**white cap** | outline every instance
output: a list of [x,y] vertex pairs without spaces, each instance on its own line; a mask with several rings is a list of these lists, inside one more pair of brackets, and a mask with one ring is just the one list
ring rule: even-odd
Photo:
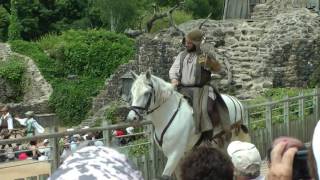
[[231,158],[233,164],[237,171],[238,171],[245,174],[250,174],[254,173],[253,170],[248,168],[250,166],[254,165],[259,168],[254,171],[258,171],[260,167],[261,163],[261,157],[259,152],[255,145],[247,142],[235,141],[234,141],[229,144],[227,151],[228,153]]
[[48,143],[50,141],[48,139],[44,139],[43,143]]
[[74,129],[72,128],[70,128],[66,130],[69,131],[67,132],[74,131]]
[[131,127],[127,127],[126,130],[128,134],[133,134],[134,128],[135,127],[129,126]]

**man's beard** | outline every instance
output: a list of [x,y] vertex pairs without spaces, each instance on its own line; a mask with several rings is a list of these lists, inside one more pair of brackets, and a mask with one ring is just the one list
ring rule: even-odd
[[186,48],[187,52],[192,53],[190,52],[195,52],[196,51],[196,47],[193,45],[194,46],[190,49]]

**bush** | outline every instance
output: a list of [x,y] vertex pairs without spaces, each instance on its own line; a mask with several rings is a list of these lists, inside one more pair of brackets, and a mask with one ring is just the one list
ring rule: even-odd
[[[133,57],[134,51],[134,41],[123,35],[101,30],[78,31],[74,30],[70,30],[59,35],[54,34],[45,36],[38,42],[12,41],[11,46],[13,50],[19,53],[24,54],[34,59],[43,75],[51,84],[53,88],[53,93],[49,100],[50,105],[56,112],[63,125],[77,125],[85,118],[87,113],[91,108],[92,96],[95,96],[103,86],[105,79],[112,74],[119,65],[128,62]],[[68,79],[69,75],[73,75],[74,79]]]
[[20,59],[17,57],[14,56],[10,57],[8,61],[0,61],[0,77],[5,79],[10,85],[14,90],[16,94],[14,98],[12,100],[17,102],[22,100],[23,94],[23,82],[22,84],[23,79],[23,75],[26,69],[25,63]]

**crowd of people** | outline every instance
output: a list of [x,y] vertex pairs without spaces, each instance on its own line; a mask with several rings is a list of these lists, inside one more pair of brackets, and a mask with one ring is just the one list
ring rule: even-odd
[[196,148],[186,156],[181,165],[182,176],[182,180],[209,180],[213,179],[218,180],[261,180],[265,179],[270,180],[303,180],[318,179],[320,164],[320,150],[319,146],[320,130],[320,121],[315,128],[312,144],[312,146],[308,148],[298,139],[291,137],[281,137],[277,138],[273,141],[272,145],[268,150],[267,156],[268,170],[265,176],[261,174],[261,157],[259,152],[255,145],[247,142],[234,141],[230,143],[227,149],[227,153],[209,146],[203,146]]

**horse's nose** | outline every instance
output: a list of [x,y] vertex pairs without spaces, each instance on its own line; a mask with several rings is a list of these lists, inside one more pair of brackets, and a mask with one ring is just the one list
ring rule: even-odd
[[138,120],[136,115],[134,111],[130,110],[132,111],[129,111],[129,112],[126,119],[128,121],[133,121]]

